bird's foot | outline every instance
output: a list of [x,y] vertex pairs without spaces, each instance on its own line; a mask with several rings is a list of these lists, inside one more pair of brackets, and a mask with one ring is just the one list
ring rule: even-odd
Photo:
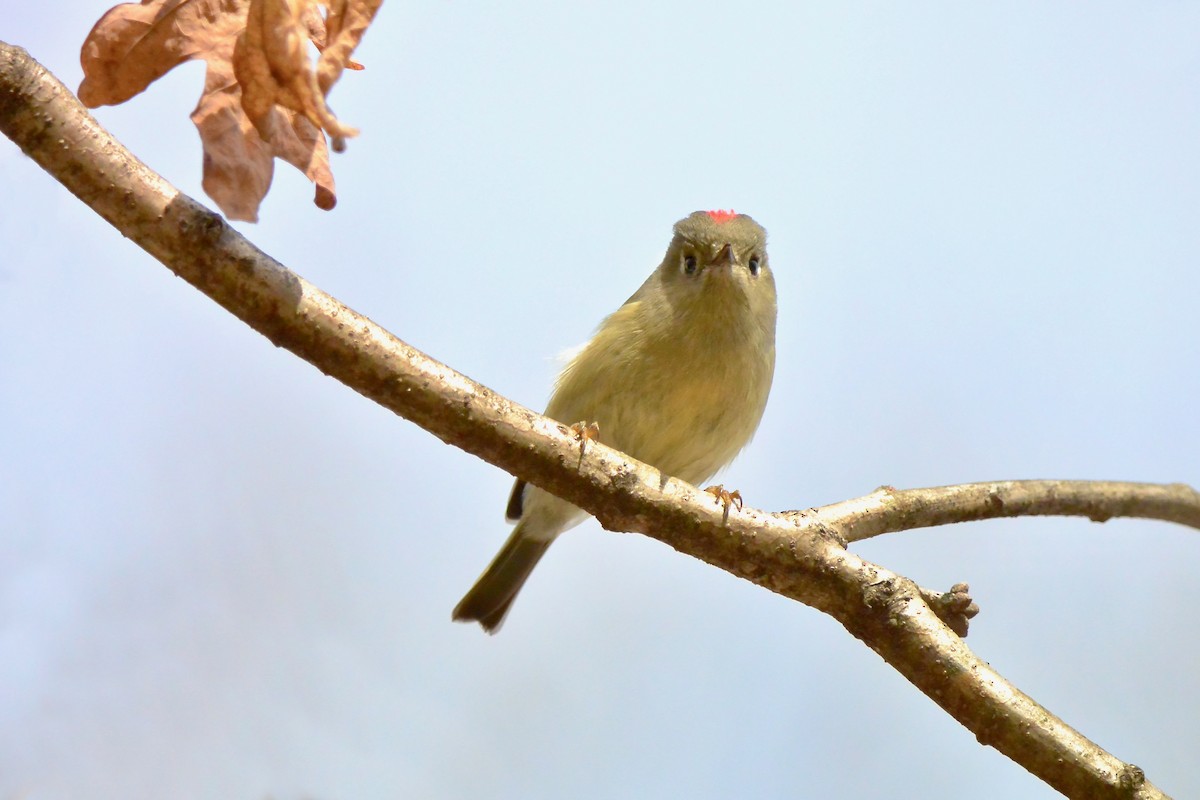
[[575,438],[580,442],[580,459],[582,460],[588,442],[593,441],[599,441],[599,424],[595,421],[590,422],[584,421],[580,421],[570,426],[570,430],[575,434]]
[[727,491],[722,485],[712,485],[705,488],[705,492],[713,495],[716,501],[722,504],[723,508],[723,517],[727,519],[731,506],[736,505],[739,511],[743,509],[743,500],[739,490]]

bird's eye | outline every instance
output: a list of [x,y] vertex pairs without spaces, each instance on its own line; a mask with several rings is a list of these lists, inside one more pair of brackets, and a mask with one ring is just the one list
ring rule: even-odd
[[685,256],[683,263],[683,269],[684,273],[690,275],[696,272],[698,263],[696,257],[690,254]]
[[757,255],[750,258],[748,264],[749,270],[752,275],[758,275],[760,268],[760,260]]

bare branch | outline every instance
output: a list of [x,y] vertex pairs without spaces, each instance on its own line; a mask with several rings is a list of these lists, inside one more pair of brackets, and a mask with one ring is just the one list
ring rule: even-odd
[[[111,138],[58,81],[19,48],[0,44],[0,128],[47,171],[126,236],[278,346],[285,347],[367,397],[451,443],[579,505],[595,515],[607,529],[640,532],[755,583],[829,613],[977,736],[1068,796],[1079,798],[1163,798],[1137,768],[1108,754],[1005,681],[940,621],[913,582],[847,552],[838,534],[901,529],[905,512],[927,524],[1021,513],[1078,513],[1105,518],[1119,513],[1196,524],[1197,500],[1175,487],[1157,487],[1176,499],[1150,503],[1148,491],[1107,483],[1113,495],[1098,505],[1086,499],[1088,484],[1075,484],[1077,501],[1054,500],[1035,490],[1023,507],[1019,490],[1001,494],[1001,512],[985,499],[962,500],[957,512],[929,510],[932,494],[889,492],[814,512],[775,515],[749,508],[723,511],[720,500],[594,442],[581,457],[577,440],[566,427],[523,408],[417,351],[261,253],[217,216],[172,187]],[[875,529],[863,520],[874,513],[897,518]],[[965,587],[945,599],[946,606],[964,606]]]
[[[883,487],[864,497],[829,505],[815,511],[818,518],[849,543],[891,532],[985,519],[1027,516],[1082,516],[1096,522],[1104,522],[1115,517],[1154,519],[1200,528],[1200,494],[1185,484],[1157,484],[1099,481],[1027,480],[980,483],[906,490]],[[792,516],[804,516],[813,512],[787,512]]]

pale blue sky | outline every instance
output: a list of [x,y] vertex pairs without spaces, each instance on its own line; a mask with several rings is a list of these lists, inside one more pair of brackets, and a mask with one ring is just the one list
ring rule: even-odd
[[[723,478],[766,509],[818,506],[875,489],[1034,477],[1200,482],[1200,156],[1200,6],[1188,3],[744,3],[480,4],[389,0],[332,103],[363,135],[334,163],[341,202],[334,213],[316,211],[303,178],[281,167],[258,226],[239,226],[265,251],[399,336],[498,391],[540,409],[561,351],[584,340],[659,261],[675,220],[698,208],[735,207],[767,226],[781,302],[776,385],[759,435]],[[1048,798],[1058,795],[976,740],[828,618],[636,536],[609,535],[590,522],[557,543],[496,638],[449,621],[450,610],[502,542],[509,476],[383,411],[260,337],[146,256],[0,139],[0,526],[0,798],[354,799],[431,798],[835,797]],[[855,546],[862,555],[936,588],[967,580],[983,608],[967,642],[1005,676],[1177,797],[1198,796],[1197,533],[1155,523],[1019,520],[901,534]],[[187,118],[201,87],[202,67],[190,64],[100,120],[148,164],[201,200],[198,139]],[[50,6],[3,0],[5,40],[25,46],[72,88],[79,84],[78,45],[107,4],[70,0]]]

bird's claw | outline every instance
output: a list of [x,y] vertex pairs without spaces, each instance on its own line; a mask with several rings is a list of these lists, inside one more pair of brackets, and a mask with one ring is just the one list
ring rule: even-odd
[[743,507],[743,500],[739,490],[728,491],[721,485],[712,485],[704,489],[705,492],[713,495],[717,502],[722,503],[724,515],[727,517],[731,507],[735,505],[740,512]]
[[580,442],[580,457],[582,460],[588,441],[599,441],[599,426],[598,422],[580,421],[570,426],[570,430],[575,434],[575,438]]

